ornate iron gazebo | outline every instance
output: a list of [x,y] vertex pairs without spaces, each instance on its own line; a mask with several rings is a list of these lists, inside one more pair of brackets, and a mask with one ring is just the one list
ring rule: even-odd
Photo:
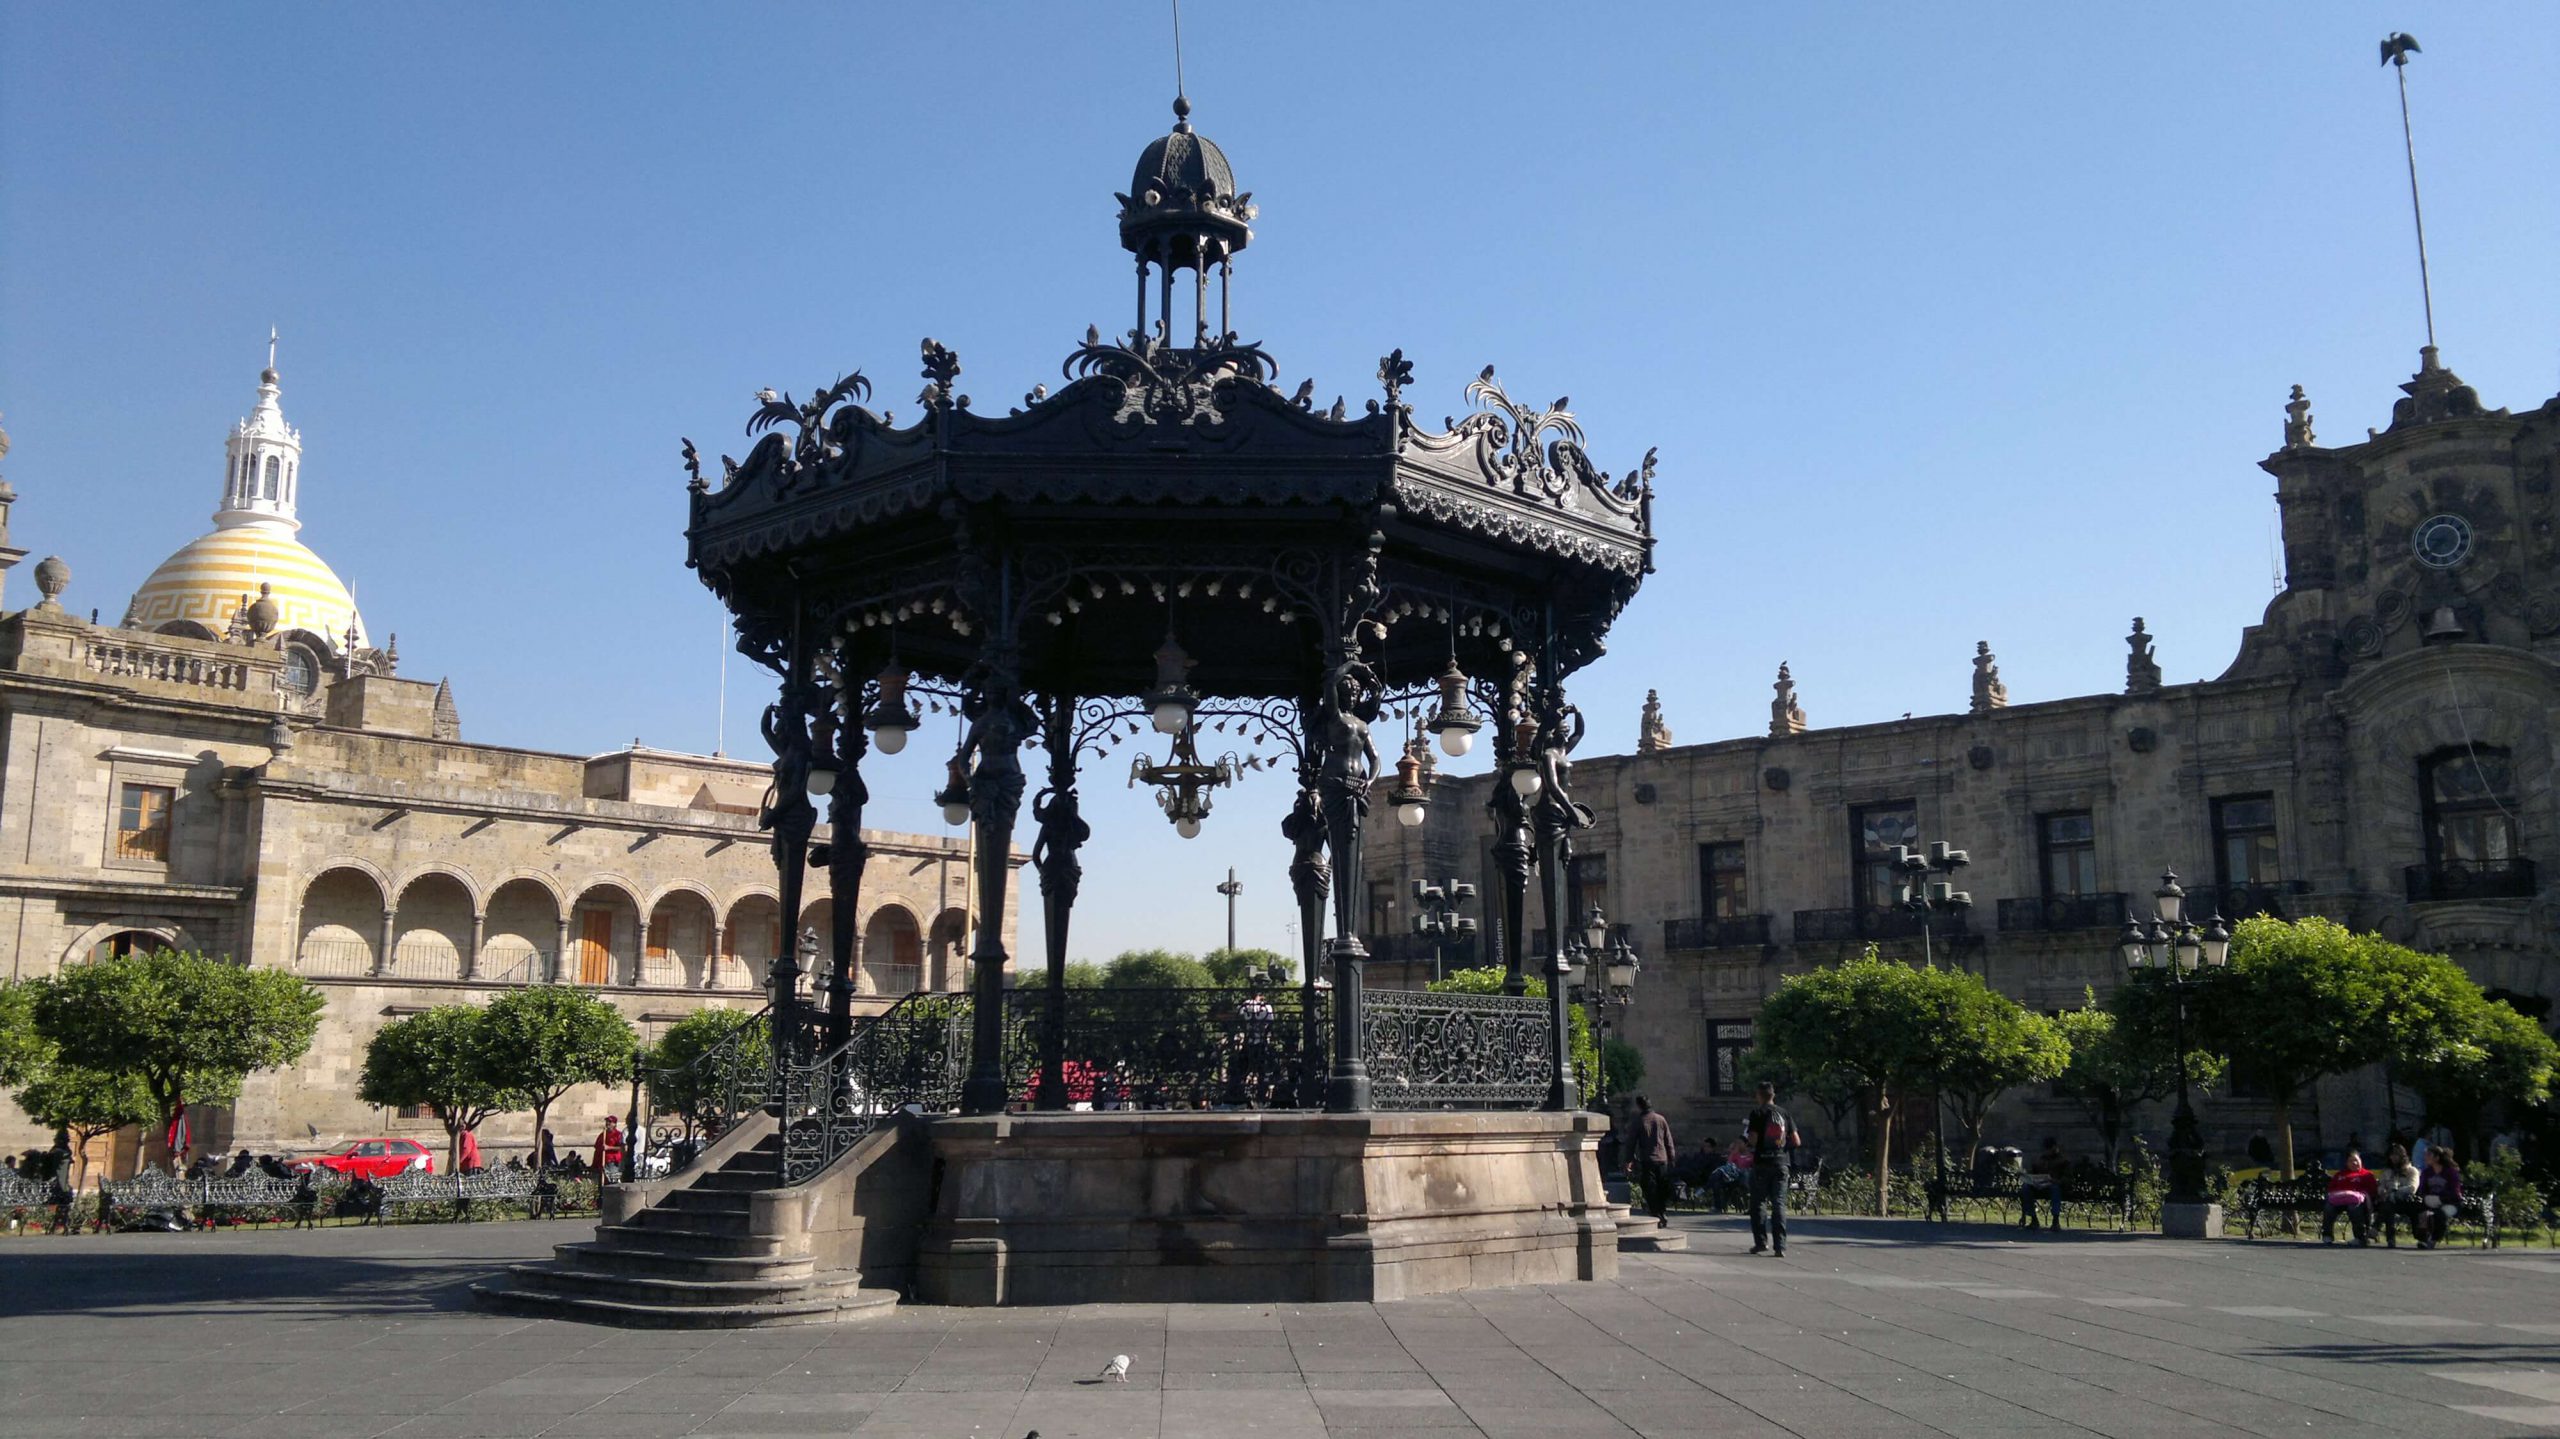
[[[1231,328],[1230,277],[1256,209],[1178,99],[1174,130],[1145,149],[1120,209],[1120,240],[1137,262],[1136,322],[1125,336],[1088,331],[1055,391],[1039,386],[1001,415],[975,409],[948,347],[922,342],[922,392],[910,423],[868,406],[873,385],[855,372],[802,401],[766,390],[747,427],[755,446],[707,478],[690,440],[689,562],[734,613],[740,650],[781,677],[763,721],[775,778],[765,809],[786,917],[801,913],[804,875],[821,864],[835,902],[814,1004],[798,999],[802,966],[786,944],[772,971],[775,1049],[785,1065],[844,1048],[855,1035],[851,1005],[868,752],[898,753],[917,724],[916,695],[951,702],[966,721],[937,795],[954,821],[974,818],[981,914],[974,942],[965,1113],[999,1111],[1019,1092],[1009,1074],[1003,910],[1013,836],[1035,751],[1034,858],[1047,925],[1046,978],[1033,1018],[1037,1108],[1069,1107],[1064,969],[1086,825],[1078,801],[1083,762],[1154,727],[1172,753],[1140,767],[1181,834],[1197,833],[1210,791],[1240,765],[1197,753],[1205,725],[1293,759],[1296,800],[1284,823],[1305,964],[1296,1073],[1274,1102],[1352,1112],[1388,1102],[1576,1105],[1562,982],[1537,1006],[1522,995],[1526,895],[1542,874],[1550,977],[1564,973],[1570,833],[1590,820],[1568,791],[1568,758],[1584,728],[1564,689],[1651,569],[1653,454],[1621,477],[1595,466],[1567,403],[1517,404],[1487,366],[1465,389],[1473,411],[1430,430],[1406,400],[1413,366],[1396,350],[1378,364],[1382,394],[1354,411],[1281,386],[1275,360]],[[1397,706],[1413,706],[1453,754],[1489,724],[1497,766],[1498,941],[1510,991],[1469,1014],[1462,996],[1364,997],[1356,896],[1362,832],[1382,773],[1373,728]],[[1446,1025],[1454,1014],[1480,1036],[1471,1080],[1424,1077],[1373,1097],[1370,1028]],[[814,791],[826,799],[832,841],[813,848]],[[1177,274],[1192,274],[1188,327],[1177,325]],[[1420,794],[1408,771],[1393,800],[1410,811]],[[1535,1087],[1517,1084],[1523,1055],[1537,1066]],[[1330,875],[1333,937],[1320,938]]]

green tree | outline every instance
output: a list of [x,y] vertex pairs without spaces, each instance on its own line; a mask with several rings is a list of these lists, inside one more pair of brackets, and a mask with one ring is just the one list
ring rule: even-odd
[[[2083,1007],[2064,1011],[2054,1019],[2070,1049],[2070,1060],[2056,1087],[2079,1106],[2103,1141],[2108,1168],[2116,1167],[2123,1135],[2139,1105],[2175,1096],[2178,1080],[2176,1056],[2166,1044],[2153,1048],[2140,1044],[2113,1012],[2099,1005],[2093,992],[2085,991]],[[2204,1090],[2218,1081],[2226,1068],[2221,1056],[2191,1048],[2188,1058],[2190,1086]]]
[[424,1106],[441,1122],[448,1136],[447,1173],[461,1173],[460,1138],[491,1115],[524,1106],[524,1095],[508,1087],[499,1073],[499,1050],[490,1037],[486,1010],[473,1004],[443,1005],[397,1020],[378,1031],[369,1042],[357,1092],[366,1103],[387,1107]]
[[31,1083],[40,1078],[53,1061],[54,1047],[35,1025],[36,984],[31,981],[0,980],[0,1088]]
[[1201,961],[1214,983],[1231,988],[1243,988],[1258,985],[1271,987],[1274,983],[1267,977],[1277,972],[1279,986],[1293,982],[1296,971],[1295,962],[1273,950],[1257,948],[1242,948],[1231,950],[1220,948],[1202,956]]
[[58,1048],[59,1062],[139,1080],[152,1100],[154,1122],[164,1127],[180,1104],[220,1102],[235,1096],[245,1075],[294,1063],[309,1049],[327,1001],[320,991],[281,969],[258,969],[193,953],[159,949],[79,963],[36,981],[35,1019],[38,1030]]
[[1769,1082],[1778,1094],[1810,1101],[1827,1117],[1829,1135],[1836,1140],[1848,1137],[1850,1121],[1863,1099],[1861,1088],[1844,1074],[1825,1072],[1800,1074],[1775,1054],[1756,1044],[1744,1052],[1737,1066],[1736,1079],[1747,1088]]
[[681,1114],[691,1129],[705,1129],[709,1120],[721,1115],[730,1097],[740,1092],[741,1082],[759,1079],[769,1062],[770,1030],[765,1021],[750,1012],[706,1007],[670,1025],[650,1052],[646,1083],[653,1113]]
[[[1600,1059],[1586,1007],[1579,1005],[1568,1006],[1569,1044],[1576,1081],[1586,1101],[1597,1095]],[[1440,979],[1426,984],[1429,991],[1483,994],[1502,994],[1506,970],[1499,965],[1450,971]],[[1526,996],[1544,999],[1548,993],[1544,978],[1532,975],[1525,978]]]
[[2552,1094],[2556,1069],[2560,1069],[2560,1045],[2536,1023],[2507,1004],[2482,997],[2461,1011],[2457,1035],[2423,1056],[2401,1056],[2397,1067],[2400,1079],[2421,1096],[2429,1123],[2442,1125],[2453,1133],[2455,1152],[2465,1158],[2483,1157],[2480,1142],[2490,1110],[2502,1104],[2518,1112],[2544,1103]]
[[489,1001],[483,1020],[492,1050],[492,1072],[503,1088],[517,1092],[534,1113],[537,1147],[552,1105],[569,1090],[581,1084],[613,1084],[629,1080],[638,1057],[639,1039],[631,1024],[609,1002],[563,986],[542,985],[508,991]]
[[1646,1071],[1646,1064],[1642,1052],[1629,1042],[1611,1036],[1602,1044],[1602,1071],[1607,1081],[1606,1092],[1611,1095],[1632,1094],[1640,1088]]
[[[1070,990],[1098,989],[1104,986],[1106,972],[1103,966],[1087,961],[1073,961],[1064,966],[1063,975],[1064,987]],[[1026,984],[1045,985],[1045,973],[1034,972]]]
[[1117,956],[1104,968],[1104,987],[1114,989],[1203,989],[1215,987],[1209,968],[1200,961],[1187,954],[1156,949],[1127,951]]
[[[16,1095],[17,1103],[41,1127],[68,1131],[76,1154],[84,1154],[91,1140],[131,1125],[147,1124],[155,1116],[151,1095],[136,1076],[112,1074],[71,1065],[55,1064]],[[69,1180],[76,1189],[85,1177],[85,1169],[80,1177]]]
[[1980,1149],[1991,1110],[2005,1093],[2021,1086],[2048,1082],[2064,1074],[2071,1052],[2062,1032],[2051,1020],[1990,989],[1979,977],[1967,972],[1941,972],[1951,992],[1954,1030],[1948,1035],[1934,1079],[1941,1098],[1955,1109],[1968,1157]]
[[1933,1089],[1953,1068],[1954,1046],[1963,1043],[1962,1019],[1971,989],[1982,987],[1973,976],[1883,961],[1872,945],[1862,958],[1787,978],[1762,1006],[1756,1028],[1756,1046],[1794,1075],[1826,1077],[1856,1088],[1872,1116],[1877,1214],[1889,1214],[1889,1170],[1896,1095]]
[[[2266,1092],[2276,1112],[2281,1163],[2287,1176],[2294,1172],[2293,1112],[2304,1094],[2321,1078],[2397,1056],[2431,1051],[2443,1042],[2455,1001],[2443,992],[2395,994],[2396,976],[2432,973],[2401,960],[2413,953],[2317,916],[2293,922],[2260,915],[2236,926],[2227,969],[2198,975],[2188,1009],[2191,1041],[2230,1058],[2233,1071]],[[2117,997],[2116,1012],[2152,1053],[2169,1051],[2170,993],[2158,970],[2133,975]]]

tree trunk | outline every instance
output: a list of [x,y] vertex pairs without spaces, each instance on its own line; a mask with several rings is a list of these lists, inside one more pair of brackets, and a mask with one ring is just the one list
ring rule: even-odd
[[2273,1105],[2280,1133],[2278,1156],[2284,1178],[2291,1179],[2295,1172],[2295,1152],[2291,1112],[2293,1096],[2290,1090],[2276,1093]]
[[547,1130],[547,1112],[551,1102],[549,1099],[537,1099],[533,1106],[535,1121],[533,1148],[536,1164],[538,1167],[543,1157],[543,1137]]
[[459,1140],[464,1127],[458,1118],[445,1118],[444,1123],[448,1136],[448,1161],[446,1169],[447,1174],[460,1174]]
[[1879,1217],[1889,1216],[1889,1181],[1890,1149],[1893,1119],[1889,1098],[1880,1095],[1875,1114],[1875,1158],[1876,1212]]

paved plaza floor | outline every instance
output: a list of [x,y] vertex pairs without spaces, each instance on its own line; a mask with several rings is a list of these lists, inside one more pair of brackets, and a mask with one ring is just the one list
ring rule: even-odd
[[[1751,1258],[1733,1221],[1690,1217],[1693,1252],[1628,1258],[1619,1282],[1486,1292],[1377,1305],[1243,1306],[1132,1305],[998,1311],[914,1308],[854,1326],[718,1333],[627,1331],[480,1314],[464,1302],[468,1281],[580,1233],[568,1223],[0,1241],[0,1436],[217,1436],[444,1439],[472,1436],[934,1436],[938,1439],[1429,1436],[1944,1435],[2560,1435],[2560,1255],[2547,1250],[2437,1253],[2088,1236],[2025,1243],[2001,1228],[1805,1219],[1786,1261]],[[1133,1359],[1125,1385],[1095,1380],[1115,1353]]]

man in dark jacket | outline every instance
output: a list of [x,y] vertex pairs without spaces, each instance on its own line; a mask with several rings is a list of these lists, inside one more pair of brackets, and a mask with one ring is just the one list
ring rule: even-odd
[[1658,1220],[1665,1220],[1670,1183],[1670,1170],[1678,1155],[1673,1135],[1666,1118],[1651,1108],[1647,1097],[1639,1094],[1635,1100],[1637,1115],[1634,1128],[1633,1159],[1638,1200],[1644,1211]]
[[1800,1142],[1791,1120],[1775,1102],[1774,1085],[1764,1081],[1756,1086],[1756,1104],[1746,1120],[1745,1140],[1751,1147],[1753,1158],[1748,1177],[1754,1255],[1773,1250],[1776,1257],[1786,1256],[1785,1204],[1792,1148]]

